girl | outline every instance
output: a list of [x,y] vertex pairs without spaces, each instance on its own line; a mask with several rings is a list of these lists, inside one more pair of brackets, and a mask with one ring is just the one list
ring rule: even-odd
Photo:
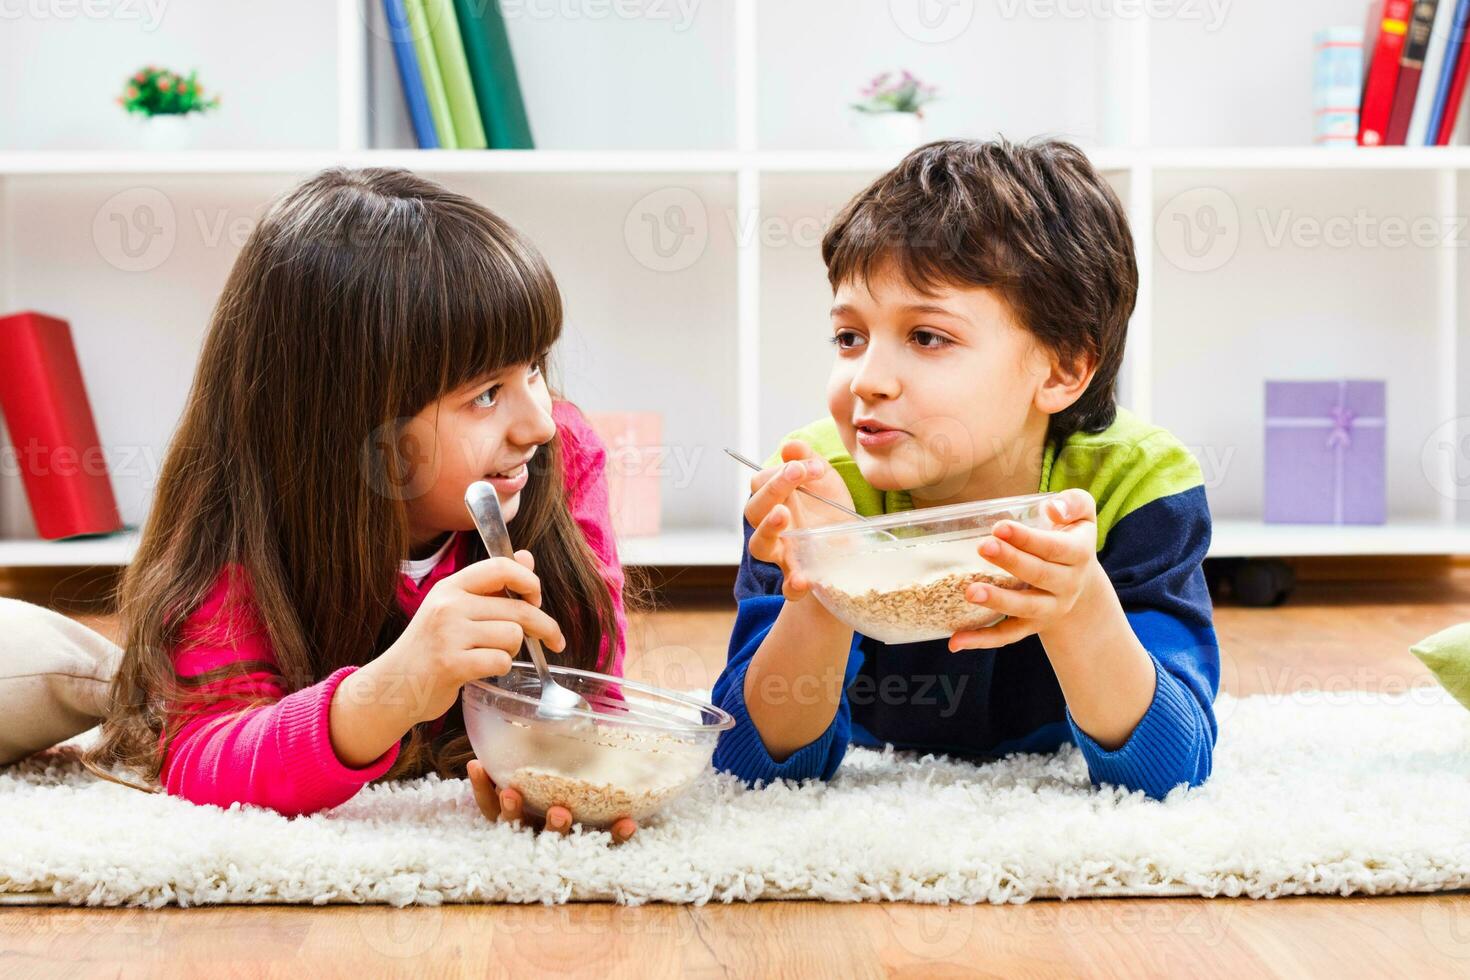
[[[522,236],[474,201],[402,170],[335,170],[308,179],[267,212],[238,257],[213,316],[187,406],[166,458],[138,554],[123,579],[124,655],[101,741],[88,760],[99,773],[120,764],[197,803],[262,805],[289,815],[335,807],[375,779],[468,773],[478,805],[489,819],[519,820],[522,800],[513,787],[494,787],[471,753],[457,702],[462,683],[507,672],[527,635],[539,637],[563,664],[620,675],[624,648],[623,578],[611,534],[601,444],[572,404],[554,400],[543,372],[563,322],[559,291],[544,260]],[[462,500],[467,485],[483,478],[494,483],[519,551],[514,559],[488,558]],[[566,832],[571,814],[554,806],[545,825]],[[612,829],[625,840],[636,827],[626,819]]]

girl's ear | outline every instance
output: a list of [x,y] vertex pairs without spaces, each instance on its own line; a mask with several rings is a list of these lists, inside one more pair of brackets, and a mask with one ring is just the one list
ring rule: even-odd
[[1097,358],[1091,355],[1082,355],[1069,363],[1053,353],[1047,357],[1049,369],[1035,396],[1036,409],[1048,415],[1054,415],[1070,407],[1086,390],[1096,372]]

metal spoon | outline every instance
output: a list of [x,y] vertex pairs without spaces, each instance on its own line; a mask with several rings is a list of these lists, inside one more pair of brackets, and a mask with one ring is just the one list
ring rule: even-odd
[[[465,503],[475,522],[489,555],[495,557],[513,558],[513,549],[507,527],[503,518],[497,492],[491,483],[478,480],[468,488],[465,495]],[[587,701],[575,692],[556,683],[553,679],[540,641],[528,634],[525,638],[525,644],[529,649],[539,677],[541,694],[536,713],[538,718],[549,720],[565,719],[577,711],[591,712],[591,708]],[[505,591],[509,597],[518,598],[509,590]]]
[[[852,509],[813,492],[803,487],[796,487],[798,491],[846,514],[860,521],[866,522],[869,518]],[[725,448],[724,452],[732,458],[755,471],[762,471],[764,467],[732,449]],[[889,540],[898,541],[897,537],[884,530],[876,530],[875,533]]]

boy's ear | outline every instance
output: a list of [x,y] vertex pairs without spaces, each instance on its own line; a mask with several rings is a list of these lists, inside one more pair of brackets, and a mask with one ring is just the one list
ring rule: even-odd
[[1090,355],[1083,355],[1070,362],[1054,355],[1049,357],[1050,369],[1035,397],[1035,403],[1038,410],[1050,415],[1054,415],[1070,407],[1086,390],[1096,371],[1097,359]]

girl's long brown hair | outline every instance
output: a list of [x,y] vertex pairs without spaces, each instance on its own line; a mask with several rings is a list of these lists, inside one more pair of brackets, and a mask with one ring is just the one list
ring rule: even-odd
[[[267,670],[288,693],[312,685],[342,666],[366,664],[399,637],[408,620],[396,599],[402,559],[410,548],[406,504],[418,487],[402,425],[439,397],[506,366],[544,361],[563,327],[560,294],[548,266],[531,244],[484,206],[407,171],[331,169],[306,180],[269,208],[240,253],[215,310],[184,413],[167,453],[139,549],[120,585],[120,610],[126,629],[122,666],[113,686],[114,707],[87,761],[101,775],[120,765],[157,783],[170,735],[184,718],[168,710],[211,700],[198,684]],[[534,552],[547,610],[569,638],[564,664],[602,670],[619,641],[613,603],[595,557],[568,510],[559,438],[538,452],[511,531],[517,546]],[[180,642],[180,627],[231,564],[244,569],[254,610],[275,655],[274,665],[240,664],[206,678],[178,676],[170,654]],[[389,778],[432,772],[461,773],[470,753],[457,708],[433,740],[422,725],[410,733]],[[472,559],[484,558],[484,548],[472,533]]]

